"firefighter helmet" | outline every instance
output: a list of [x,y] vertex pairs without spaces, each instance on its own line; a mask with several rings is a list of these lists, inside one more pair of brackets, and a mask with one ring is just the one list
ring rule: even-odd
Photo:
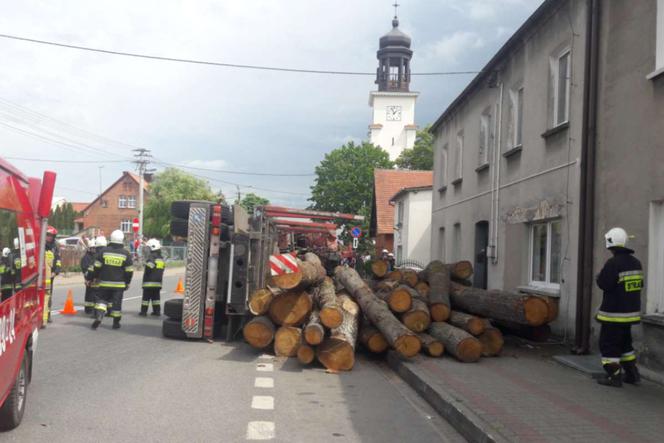
[[122,231],[118,230],[114,230],[111,234],[110,239],[110,243],[121,244],[125,243],[124,242],[124,234]]
[[47,229],[47,235],[51,235],[56,236],[58,233],[57,229],[54,227],[49,225]]
[[156,251],[161,249],[161,245],[159,241],[158,240],[153,238],[154,239],[150,239],[147,241],[147,245],[151,251]]
[[107,240],[105,236],[100,236],[95,239],[95,243],[96,247],[106,247],[108,244]]
[[88,249],[94,249],[96,246],[96,242],[94,238],[92,238],[88,240],[87,245]]
[[11,251],[9,248],[5,247],[2,251],[2,257],[6,258],[7,257],[10,255]]
[[618,227],[614,227],[608,231],[605,235],[606,248],[609,249],[616,247],[621,247],[626,248],[628,239],[628,235],[626,231],[622,228]]

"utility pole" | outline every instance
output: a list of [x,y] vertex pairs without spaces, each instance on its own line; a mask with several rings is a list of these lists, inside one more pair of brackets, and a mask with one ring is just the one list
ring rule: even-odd
[[144,176],[148,165],[152,156],[149,149],[139,148],[133,150],[135,159],[134,162],[137,166],[140,180],[139,181],[139,225],[138,238],[142,240],[143,234],[143,226],[144,204]]
[[105,167],[102,165],[98,167],[99,169],[99,196],[101,196],[102,192],[102,169]]

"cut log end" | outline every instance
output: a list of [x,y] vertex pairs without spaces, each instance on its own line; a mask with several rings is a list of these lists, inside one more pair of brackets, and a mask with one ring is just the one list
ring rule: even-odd
[[464,339],[458,344],[456,352],[457,352],[457,358],[461,361],[465,363],[470,363],[478,361],[481,357],[483,348],[481,342],[477,339],[473,337],[468,338]]
[[266,317],[257,317],[246,324],[243,329],[243,335],[246,341],[253,347],[259,349],[267,348],[272,341],[275,335],[275,329],[271,322]]
[[442,343],[438,342],[434,342],[424,347],[428,355],[432,357],[439,357],[443,355],[444,351],[444,346]]
[[295,357],[301,344],[301,329],[293,327],[284,326],[279,328],[275,334],[274,345],[275,355],[282,357]]
[[473,318],[468,321],[467,326],[467,331],[473,335],[478,336],[485,332],[485,324],[483,320],[479,318]]
[[406,290],[402,288],[396,288],[390,295],[387,300],[391,310],[398,313],[402,313],[406,312],[411,309],[412,303],[412,298],[410,293]]
[[430,308],[431,319],[435,322],[442,322],[447,321],[450,315],[450,309],[447,305],[441,304],[432,304]]
[[292,273],[274,276],[271,277],[269,285],[277,287],[284,290],[291,290],[299,286],[302,280],[303,276],[301,272]]
[[370,337],[367,341],[366,346],[370,352],[375,353],[382,353],[386,351],[389,347],[389,345],[382,334],[376,333]]
[[261,288],[252,293],[249,299],[249,303],[248,304],[250,312],[255,315],[261,315],[265,314],[268,310],[271,302],[274,296],[270,290],[265,288]]
[[403,314],[402,321],[407,328],[414,332],[423,332],[430,326],[431,320],[429,313],[425,311],[411,311]]
[[318,347],[317,354],[318,359],[325,368],[332,371],[349,370],[353,369],[355,353],[353,346],[346,341],[334,338],[330,338],[326,340]]
[[524,302],[524,308],[526,320],[530,326],[540,326],[546,323],[549,317],[549,309],[546,302],[542,299],[538,297],[528,297]]
[[418,293],[424,297],[428,297],[429,292],[430,290],[429,285],[425,282],[419,282],[415,287],[415,288]]
[[315,353],[314,349],[310,346],[306,345],[301,345],[297,352],[297,357],[300,363],[307,365],[313,362],[315,357]]
[[299,325],[304,322],[311,311],[313,303],[310,295],[305,292],[291,292],[275,297],[270,304],[269,311],[270,318],[277,324],[286,326]]
[[324,337],[324,330],[322,326],[318,325],[308,325],[304,331],[304,338],[307,344],[315,346],[318,345],[323,341]]
[[402,276],[402,281],[409,286],[413,288],[415,288],[417,285],[419,281],[418,275],[415,271],[411,269],[407,269],[402,272],[403,278]]
[[320,315],[321,323],[327,327],[331,329],[338,327],[342,323],[343,319],[343,315],[338,305],[333,307],[323,307],[320,311]]
[[388,270],[388,265],[386,261],[380,260],[376,260],[371,263],[371,268],[372,272],[376,277],[381,278],[382,278],[387,274]]
[[413,335],[403,335],[397,339],[394,346],[395,350],[405,357],[409,358],[413,357],[419,353],[421,349],[421,342],[417,336]]
[[499,329],[493,328],[487,328],[483,334],[478,337],[478,339],[482,345],[482,356],[489,357],[498,356],[501,352],[504,345],[504,339],[502,334]]

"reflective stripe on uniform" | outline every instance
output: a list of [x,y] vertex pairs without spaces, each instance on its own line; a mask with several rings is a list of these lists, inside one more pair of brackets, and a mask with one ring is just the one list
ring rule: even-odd
[[156,268],[159,269],[164,269],[165,267],[165,262],[162,260],[157,260],[156,263]]
[[94,308],[97,310],[105,312],[107,311],[107,305],[106,305],[102,303],[96,303],[95,305],[94,303]]
[[635,351],[632,351],[621,355],[620,362],[627,362],[636,360],[636,355]]
[[116,282],[100,281],[99,283],[99,287],[104,288],[120,288],[124,289],[125,287],[125,283],[123,282]]
[[599,311],[596,317],[599,321],[611,322],[618,323],[623,323],[640,322],[641,319],[640,312],[620,313],[601,311]]
[[149,306],[149,301],[142,301],[141,304],[143,306]]
[[95,268],[101,268],[103,264],[99,260],[95,260],[94,265]]
[[152,300],[152,305],[155,306],[159,306],[160,304],[160,300]]
[[122,316],[121,312],[117,311],[111,311],[110,316],[110,317],[115,318],[120,318]]
[[146,267],[151,268],[151,269],[155,267],[155,264],[151,262],[147,262],[146,265]]
[[603,366],[604,365],[614,363],[618,363],[620,362],[620,358],[606,357],[602,357],[601,361]]
[[124,268],[124,271],[127,272],[134,272],[134,270],[132,266],[128,266]]
[[162,284],[158,282],[144,282],[142,286],[144,288],[161,288],[162,286]]
[[88,308],[90,307],[94,307],[95,305],[95,303],[91,302],[85,302],[84,305],[84,307]]

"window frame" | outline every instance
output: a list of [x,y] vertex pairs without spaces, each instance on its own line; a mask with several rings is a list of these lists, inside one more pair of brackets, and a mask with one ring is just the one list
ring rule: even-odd
[[[132,231],[132,225],[133,223],[131,219],[123,219],[120,223],[120,230],[124,233],[131,233]],[[127,227],[125,230],[125,226]]]
[[[569,123],[571,88],[571,66],[572,62],[571,53],[571,48],[567,47],[556,55],[552,63],[554,72],[553,79],[554,83],[553,88],[553,105],[551,127],[555,128]],[[564,115],[562,121],[559,116],[561,95],[560,96],[561,74],[560,68],[561,66],[561,60],[567,56],[567,63],[565,77],[565,86],[566,90],[564,98],[565,102]]]
[[462,129],[461,131],[457,132],[457,139],[455,157],[454,171],[455,175],[454,182],[463,178],[463,165],[464,143],[464,133]]
[[441,182],[440,184],[441,188],[445,188],[449,181],[448,172],[449,150],[449,144],[445,143],[442,147],[441,152]]
[[658,0],[656,5],[657,9],[656,26],[656,43],[655,72],[664,72],[664,0]]
[[137,202],[135,201],[137,200],[135,195],[129,195],[131,196],[126,196],[127,200],[127,208],[131,209],[135,209],[136,207]]
[[127,197],[124,195],[119,195],[118,198],[118,208],[121,209],[126,209],[127,207]]
[[514,131],[513,148],[523,147],[523,119],[524,113],[523,111],[525,99],[525,90],[524,86],[520,86],[515,92],[515,101],[513,109],[514,115]]
[[[528,284],[535,287],[538,287],[559,290],[561,285],[560,282],[551,282],[552,256],[552,225],[555,223],[562,223],[562,219],[558,218],[556,219],[552,219],[534,222],[529,224],[529,234],[528,269]],[[533,249],[535,240],[534,236],[535,226],[541,226],[546,224],[546,258],[545,281],[534,280],[533,275],[533,265],[534,253]],[[561,274],[561,266],[558,273]],[[559,276],[560,281],[562,276],[560,275]]]
[[[488,108],[480,115],[480,129],[479,133],[480,137],[478,155],[478,166],[482,166],[489,165],[491,146],[491,129],[492,117],[490,108]],[[482,134],[484,130],[484,135]]]

